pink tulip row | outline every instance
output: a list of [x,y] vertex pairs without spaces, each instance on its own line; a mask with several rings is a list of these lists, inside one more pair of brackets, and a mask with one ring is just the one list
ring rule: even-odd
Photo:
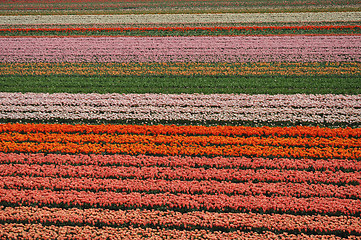
[[302,232],[307,233],[311,232],[324,233],[336,232],[361,234],[361,228],[357,228],[361,223],[360,218],[349,216],[324,216],[320,215],[310,216],[283,214],[276,214],[240,213],[221,213],[198,211],[183,213],[172,211],[142,210],[138,209],[130,210],[84,209],[70,208],[72,209],[27,207],[5,207],[0,212],[0,221],[44,223],[45,222],[56,224],[72,223],[86,225],[93,225],[95,221],[104,226],[116,226],[123,225],[138,226],[142,227],[151,225],[156,226],[162,226],[170,228],[175,227],[189,230],[193,228],[206,229],[219,228],[226,229],[249,230],[262,229],[276,231],[283,231]]
[[193,107],[216,107],[214,108],[236,107],[241,108],[254,107],[283,108],[281,107],[298,108],[361,108],[361,95],[312,94],[294,94],[290,95],[280,94],[275,95],[261,94],[250,95],[246,94],[210,94],[208,95],[202,94],[123,94],[111,93],[113,94],[100,94],[96,93],[82,94],[58,93],[51,94],[45,93],[20,93],[0,92],[0,106],[28,106],[32,105],[36,106],[65,106],[96,107],[135,107],[139,106],[158,107],[162,106]]
[[218,157],[210,158],[206,157],[174,156],[152,156],[140,155],[136,156],[128,155],[98,155],[92,154],[88,155],[80,154],[75,155],[61,154],[25,153],[4,153],[0,152],[0,164],[38,164],[42,165],[55,164],[85,165],[112,166],[132,166],[153,167],[151,166],[168,167],[194,168],[201,167],[224,168],[251,168],[256,169],[260,168],[271,169],[293,169],[304,170],[313,169],[317,171],[327,170],[335,172],[341,169],[346,170],[351,172],[356,171],[361,171],[361,161],[349,159],[299,159],[277,158],[263,158],[257,157],[253,158],[241,157]]
[[328,62],[361,61],[361,36],[355,35],[336,35],[314,36],[296,35],[294,36],[247,36],[185,37],[71,37],[61,38],[43,37],[39,38],[27,37],[0,38],[0,62],[260,62]]
[[234,183],[230,182],[210,180],[198,181],[194,180],[190,181],[174,180],[171,181],[162,179],[127,179],[123,180],[115,179],[74,178],[33,177],[25,176],[18,177],[8,176],[0,177],[0,188],[23,189],[49,189],[55,191],[67,190],[88,191],[98,192],[103,191],[130,192],[162,192],[196,194],[224,194],[231,195],[235,194],[250,195],[263,195],[282,196],[305,197],[329,197],[344,198],[361,199],[361,187],[349,185],[345,186],[338,186],[326,184],[290,183],[281,182],[273,183],[267,183],[263,182],[255,183],[250,182],[242,183]]
[[193,210],[220,211],[257,212],[291,213],[300,214],[299,213],[337,215],[339,214],[360,216],[361,212],[361,200],[333,198],[308,197],[304,198],[285,196],[277,196],[269,197],[262,195],[250,196],[217,194],[213,195],[205,194],[182,194],[162,193],[152,194],[133,192],[129,193],[107,192],[97,192],[66,190],[61,191],[41,190],[30,190],[0,189],[0,202],[6,203],[7,206],[32,205],[58,207],[104,208],[117,209],[131,208],[167,209],[171,210],[182,209],[186,211]]
[[[260,233],[251,231],[247,232],[239,231],[229,232],[202,230],[186,230],[164,229],[141,228],[125,227],[120,228],[108,227],[104,227],[100,228],[91,226],[45,226],[41,224],[26,224],[7,223],[0,225],[0,237],[6,239],[80,239],[84,240],[91,239],[118,239],[129,240],[152,239],[228,239],[232,240],[241,239],[259,240],[270,239],[288,239],[292,240],[299,239],[303,239],[307,240],[314,239],[334,239],[343,239],[334,235],[314,235],[282,233],[278,234],[268,231],[264,231]],[[348,239],[357,239],[357,236],[352,236]]]
[[0,176],[10,176],[23,175],[43,177],[50,177],[54,176],[61,177],[74,177],[79,178],[83,177],[94,178],[117,178],[156,179],[179,180],[212,180],[221,181],[244,182],[252,181],[271,182],[315,183],[342,184],[361,184],[361,175],[357,172],[344,172],[318,171],[314,172],[293,170],[265,169],[223,169],[211,168],[207,169],[203,168],[184,168],[162,167],[123,167],[88,165],[75,166],[69,165],[40,165],[16,164],[6,165],[2,164],[0,167]]

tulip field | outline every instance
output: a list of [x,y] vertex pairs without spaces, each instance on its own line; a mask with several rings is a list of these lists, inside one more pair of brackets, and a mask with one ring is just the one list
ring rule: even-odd
[[264,0],[237,1],[233,0],[43,0],[5,0],[0,2],[0,239],[345,239],[361,239],[361,3],[355,0],[326,1]]

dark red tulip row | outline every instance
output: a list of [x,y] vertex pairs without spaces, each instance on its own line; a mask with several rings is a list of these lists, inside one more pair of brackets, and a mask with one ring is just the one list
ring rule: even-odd
[[360,217],[361,209],[361,200],[332,198],[327,198],[313,197],[303,198],[284,196],[277,196],[269,197],[262,195],[252,196],[216,194],[215,195],[203,194],[182,194],[162,193],[152,194],[133,192],[129,193],[77,191],[73,190],[54,191],[48,190],[30,190],[0,189],[0,201],[2,205],[9,206],[31,205],[68,208],[76,207],[87,208],[131,209],[136,208],[179,210],[188,211],[192,210],[223,211],[279,213],[307,214],[346,215],[352,215]]
[[[328,239],[333,240],[342,238],[334,235],[318,235],[292,234],[284,232],[279,234],[269,231],[264,231],[260,232],[248,231],[246,232],[239,230],[232,232],[227,232],[207,230],[184,230],[168,229],[158,228],[160,229],[129,227],[124,227],[120,228],[116,227],[73,226],[54,226],[56,225],[45,226],[41,224],[30,224],[6,223],[4,224],[0,224],[0,237],[4,239],[79,239],[83,240],[92,239],[119,239],[130,240],[153,239],[235,239],[250,239],[254,240],[275,239],[295,239],[293,240]],[[353,240],[357,238],[349,238]]]
[[143,180],[139,179],[105,179],[83,178],[66,178],[38,177],[20,176],[22,177],[5,176],[0,178],[0,188],[23,189],[47,189],[55,191],[70,190],[99,192],[100,191],[133,192],[164,193],[168,192],[173,193],[202,194],[222,194],[233,195],[237,194],[248,195],[282,196],[303,197],[329,197],[344,198],[361,199],[361,186],[355,186],[351,185],[343,186],[338,186],[326,184],[290,183],[281,182],[273,183],[258,182],[258,183],[249,182],[241,183],[235,183],[224,181],[207,180],[201,181],[194,180],[190,181],[155,179],[147,179]]
[[220,213],[199,211],[195,211],[184,213],[172,211],[145,210],[135,209],[129,210],[85,209],[70,208],[72,209],[27,207],[9,207],[3,208],[0,212],[0,221],[7,222],[18,222],[45,223],[57,225],[72,224],[93,226],[96,223],[102,226],[115,226],[124,225],[144,227],[147,226],[163,226],[169,228],[173,228],[189,230],[194,229],[205,229],[210,230],[214,229],[233,230],[256,230],[260,229],[277,232],[282,231],[297,233],[309,233],[328,234],[337,233],[361,235],[361,228],[357,227],[361,224],[360,218],[349,216],[326,216],[320,215],[308,216],[284,214],[233,213]]
[[149,167],[153,166],[172,167],[200,167],[225,168],[256,169],[260,168],[271,169],[315,170],[320,171],[328,170],[334,172],[340,170],[350,172],[357,171],[361,171],[361,161],[349,159],[300,159],[278,158],[264,158],[256,157],[252,158],[242,157],[224,157],[220,156],[211,158],[207,157],[175,156],[154,156],[140,155],[136,156],[128,155],[100,155],[92,154],[88,155],[80,154],[75,155],[63,154],[24,153],[0,153],[0,163],[5,164],[12,164],[16,163],[21,164],[60,164],[80,165],[119,166],[138,166]]

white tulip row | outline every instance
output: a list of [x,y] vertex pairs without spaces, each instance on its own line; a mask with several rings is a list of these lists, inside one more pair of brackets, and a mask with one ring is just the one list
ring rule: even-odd
[[31,105],[40,106],[51,106],[55,105],[64,106],[94,106],[98,107],[105,106],[128,107],[145,106],[149,107],[153,106],[157,107],[161,106],[200,107],[281,107],[304,108],[361,108],[361,94],[357,95],[318,94],[294,94],[290,95],[282,94],[273,95],[263,94],[250,95],[246,94],[160,94],[153,93],[145,94],[119,94],[115,93],[107,94],[100,94],[96,93],[84,94],[56,93],[52,94],[46,93],[20,93],[0,92],[0,106],[11,105],[19,105],[27,106]]
[[0,16],[0,24],[83,24],[129,24],[170,23],[241,23],[264,22],[268,22],[272,23],[277,22],[336,22],[357,21],[361,21],[361,12],[293,12],[289,13],[233,13],[199,14],[138,14],[116,15],[28,15]]
[[336,125],[341,124],[361,124],[361,95],[305,95],[301,94],[291,95],[277,95],[215,94],[211,95],[195,94],[183,94],[177,95],[155,94],[66,94],[0,93],[0,120],[48,121],[55,120],[102,121],[100,122],[114,121],[129,122],[133,121],[158,123],[187,122],[211,123],[222,122],[236,123],[243,122],[266,122],[270,123],[285,122],[293,123],[326,124]]

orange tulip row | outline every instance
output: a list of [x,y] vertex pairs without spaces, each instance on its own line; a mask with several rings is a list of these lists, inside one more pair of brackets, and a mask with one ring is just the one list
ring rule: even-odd
[[8,142],[2,141],[0,144],[0,151],[7,153],[14,152],[33,153],[37,152],[52,153],[70,153],[75,154],[79,153],[90,154],[125,154],[136,155],[141,154],[164,155],[179,155],[202,156],[240,156],[273,157],[304,158],[336,158],[357,159],[361,159],[361,148],[316,147],[311,148],[305,147],[271,146],[232,145],[212,146],[205,146],[193,144],[178,145],[174,144],[136,143],[113,144],[107,143],[88,143],[80,144],[69,142],[65,143],[57,142]]
[[271,136],[262,137],[254,136],[249,137],[213,136],[195,136],[173,135],[142,135],[124,134],[120,135],[102,134],[83,134],[45,133],[28,133],[24,134],[15,132],[4,132],[0,134],[0,141],[6,141],[23,142],[27,141],[34,142],[60,142],[65,143],[69,142],[82,144],[89,143],[106,143],[119,144],[130,143],[159,144],[182,145],[198,145],[202,146],[217,145],[254,145],[287,146],[322,147],[330,146],[335,147],[361,147],[361,140],[354,138],[342,138],[338,137],[326,138],[293,137],[289,138],[285,137]]
[[164,125],[79,125],[57,124],[9,124],[0,124],[0,132],[10,131],[23,133],[38,132],[79,133],[105,133],[112,134],[116,133],[129,134],[143,134],[154,135],[158,134],[171,135],[200,135],[245,136],[265,136],[269,135],[276,136],[290,136],[327,137],[352,137],[361,138],[361,128],[324,128],[307,126],[285,127],[257,127],[235,126],[186,126]]

